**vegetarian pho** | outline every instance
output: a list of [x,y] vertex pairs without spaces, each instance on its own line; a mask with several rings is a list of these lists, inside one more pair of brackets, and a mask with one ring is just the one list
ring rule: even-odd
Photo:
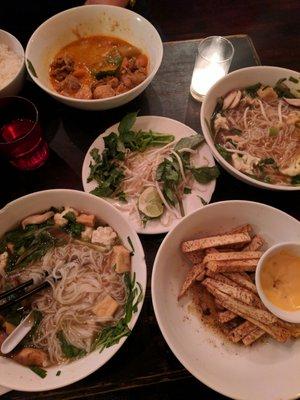
[[59,93],[65,96],[81,99],[102,99],[115,96],[125,92],[135,87],[145,80],[148,74],[148,58],[139,49],[127,42],[118,38],[103,36],[92,36],[88,37],[84,37],[70,43],[59,51],[51,64],[49,73],[51,82],[55,90]]
[[[32,279],[34,286],[46,280],[49,284],[48,288],[0,312],[0,345],[29,312],[33,311],[34,326],[15,351],[7,355],[20,364],[31,367],[45,367],[69,361],[83,356],[96,348],[102,349],[118,342],[120,338],[129,334],[128,324],[132,315],[137,309],[137,304],[141,299],[141,291],[139,286],[131,276],[131,253],[121,241],[116,232],[109,226],[105,226],[93,215],[84,214],[70,207],[64,207],[59,210],[53,209],[25,218],[17,228],[6,233],[0,241],[0,292],[8,290]],[[20,296],[20,291],[10,297]]]
[[[221,155],[238,170],[254,178],[271,184],[290,185],[298,185],[300,181],[300,99],[295,97],[296,90],[289,89],[286,79],[282,79],[273,87],[263,85],[259,83],[250,87],[233,90],[220,99],[212,116],[211,126],[217,148]],[[291,77],[289,83],[298,83],[297,79]]]

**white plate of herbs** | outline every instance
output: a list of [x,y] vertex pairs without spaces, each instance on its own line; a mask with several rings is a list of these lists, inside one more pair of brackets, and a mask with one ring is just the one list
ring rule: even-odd
[[109,128],[92,143],[85,157],[82,170],[82,181],[85,192],[91,193],[102,198],[111,203],[129,219],[138,233],[149,234],[167,233],[185,216],[209,203],[215,188],[215,182],[219,172],[209,148],[202,135],[180,122],[172,119],[158,116],[145,116],[137,117],[137,113],[129,113],[120,122]]

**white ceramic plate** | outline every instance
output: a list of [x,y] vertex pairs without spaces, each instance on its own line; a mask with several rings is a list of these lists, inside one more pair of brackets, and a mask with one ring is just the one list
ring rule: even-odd
[[[139,129],[156,131],[169,134],[173,134],[177,140],[192,135],[198,134],[189,127],[175,120],[163,117],[155,116],[142,116],[137,118],[134,129],[139,130]],[[200,196],[208,203],[211,198],[215,188],[215,180],[206,185],[195,182],[193,190],[191,194],[185,196],[183,200],[184,210],[187,215],[199,208],[203,207],[202,203],[198,196]],[[82,181],[84,189],[88,193],[96,187],[96,182],[87,183],[87,178],[89,175],[89,165],[91,160],[90,151],[95,147],[99,149],[100,153],[103,151],[104,147],[103,137],[108,135],[112,132],[117,132],[119,122],[108,129],[92,143],[85,157],[82,170]],[[149,234],[156,234],[169,232],[181,219],[175,219],[167,226],[162,225],[159,220],[149,221],[144,229],[135,219],[130,216],[128,212],[122,212],[126,219],[130,220],[133,227],[138,233]],[[207,144],[205,143],[200,146],[197,154],[193,159],[195,165],[206,165],[208,160],[209,166],[215,166],[213,157]]]
[[271,339],[248,348],[229,343],[200,321],[199,317],[188,312],[189,297],[177,302],[177,296],[181,285],[188,269],[180,251],[180,245],[182,241],[193,238],[199,231],[203,236],[226,230],[247,223],[251,223],[255,231],[264,237],[268,246],[284,241],[300,241],[300,223],[290,216],[279,210],[263,204],[245,201],[226,201],[208,205],[183,219],[164,239],[157,254],[152,275],[152,296],[155,314],[161,330],[168,344],[175,355],[188,371],[201,381],[215,390],[234,399],[251,400],[284,400],[298,398],[300,391],[300,340],[290,341],[285,344],[280,344]]
[[[131,238],[135,250],[132,260],[132,271],[136,273],[136,280],[140,283],[144,294],[146,289],[146,267],[143,249],[140,241],[135,231],[120,213],[116,209],[106,202],[94,196],[79,191],[63,189],[56,189],[31,194],[20,198],[10,203],[0,211],[0,237],[8,230],[15,226],[20,220],[29,215],[48,208],[52,206],[57,207],[64,205],[68,205],[80,210],[94,214],[99,218],[111,226],[119,235],[124,243],[128,244],[127,237]],[[122,338],[119,343],[106,349],[100,354],[97,350],[78,360],[65,365],[54,366],[47,369],[47,376],[43,380],[28,368],[22,366],[7,358],[0,357],[0,384],[8,388],[23,391],[42,391],[54,389],[68,385],[81,379],[92,373],[102,366],[116,353],[126,340],[126,338]],[[129,324],[129,328],[133,329],[142,307],[143,301],[138,305],[138,311],[133,316]],[[57,371],[61,371],[60,375],[56,376]]]

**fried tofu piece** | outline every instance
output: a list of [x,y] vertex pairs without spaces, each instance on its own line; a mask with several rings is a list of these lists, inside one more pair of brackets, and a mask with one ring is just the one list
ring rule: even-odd
[[238,252],[222,252],[207,254],[204,258],[203,262],[205,263],[211,261],[222,261],[239,260],[254,259],[258,259],[262,256],[262,252],[256,251],[247,251],[249,252],[244,251],[240,251]]
[[77,217],[76,218],[76,222],[84,225],[88,227],[93,228],[95,224],[96,220],[96,219],[95,215],[89,214],[81,214]]
[[16,326],[11,323],[7,321],[6,320],[3,324],[3,328],[4,328],[7,335],[9,335],[13,332],[16,327]]
[[228,261],[224,260],[220,261],[209,261],[206,265],[206,267],[210,270],[215,273],[237,272],[250,271],[255,271],[258,263],[258,259],[251,259],[249,260],[238,260]]
[[13,358],[15,361],[22,365],[26,366],[30,366],[47,367],[49,363],[48,357],[47,353],[39,349],[31,348],[24,348],[18,352]]
[[195,280],[201,276],[202,280],[205,276],[205,268],[203,264],[196,264],[191,268],[186,277],[179,294],[178,297],[179,300],[187,291],[195,281]]
[[115,266],[115,271],[118,273],[122,273],[127,272],[131,270],[131,252],[122,245],[117,245],[113,247],[112,252],[112,265]]
[[217,247],[235,244],[245,244],[250,242],[251,238],[248,233],[236,233],[238,234],[225,235],[221,235],[209,237],[187,241],[182,243],[182,251],[185,253],[191,252],[199,250],[202,250],[213,247]]
[[100,302],[93,307],[93,313],[99,317],[108,318],[112,318],[115,313],[119,306],[119,305],[110,295],[106,295]]

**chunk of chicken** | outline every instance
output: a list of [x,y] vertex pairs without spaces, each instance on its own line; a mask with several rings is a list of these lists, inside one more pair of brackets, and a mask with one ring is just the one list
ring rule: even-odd
[[300,125],[300,112],[294,111],[296,112],[292,112],[287,115],[286,119],[286,123],[289,125],[296,125],[294,124],[299,123]]
[[53,217],[54,213],[53,211],[48,211],[48,212],[41,214],[32,215],[25,218],[21,223],[23,230],[27,225],[34,224],[40,224],[46,221],[52,217]]
[[290,165],[284,168],[281,168],[279,169],[282,174],[287,175],[292,177],[300,174],[300,155],[299,155],[294,159],[293,159]]
[[14,360],[22,365],[27,366],[33,366],[33,365],[41,367],[47,367],[49,363],[48,357],[47,353],[39,349],[31,348],[25,348],[21,350],[13,357]]
[[68,75],[60,84],[58,87],[58,90],[61,94],[66,95],[73,95],[77,92],[78,92],[81,87],[80,81],[74,76],[72,75]]
[[147,67],[148,61],[148,59],[146,55],[142,54],[140,54],[136,59],[136,64],[137,68],[144,67],[144,68]]
[[233,166],[238,170],[242,172],[244,172],[248,174],[253,174],[254,170],[255,165],[256,167],[260,160],[260,158],[249,155],[251,154],[247,154],[240,156],[235,153],[232,156]]
[[74,71],[74,60],[67,56],[63,57],[60,57],[53,61],[51,65],[50,66],[50,75],[55,79],[60,82],[64,80],[65,79],[67,75]]
[[93,231],[92,236],[92,238],[91,242],[93,243],[102,245],[108,248],[111,248],[116,241],[117,237],[117,235],[115,231],[110,227],[98,227],[97,229]]
[[74,97],[80,99],[92,99],[92,92],[89,86],[87,85],[82,85],[79,90],[75,93]]
[[215,130],[218,131],[221,129],[229,130],[229,127],[227,119],[220,114],[218,113],[216,116],[214,123]]
[[106,85],[97,85],[93,92],[93,98],[96,99],[102,99],[111,97],[115,96],[115,91],[110,85],[106,84]]
[[109,295],[106,295],[104,299],[103,299],[97,304],[93,307],[93,313],[99,317],[108,318],[112,318],[118,308],[119,304]]
[[129,250],[127,249],[122,245],[117,245],[113,247],[112,253],[112,257],[111,262],[114,267],[115,265],[115,271],[118,273],[122,273],[127,272],[131,270],[131,255]]

